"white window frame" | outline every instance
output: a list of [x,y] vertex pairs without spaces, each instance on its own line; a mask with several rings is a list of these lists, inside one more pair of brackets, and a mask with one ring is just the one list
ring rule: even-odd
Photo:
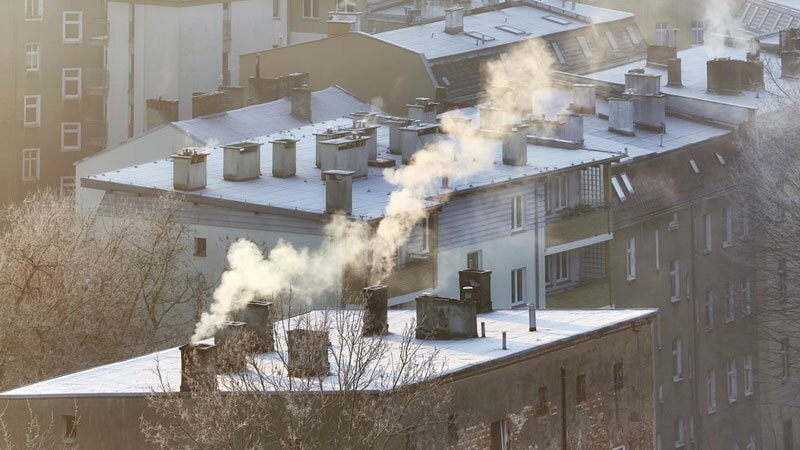
[[744,358],[744,393],[745,397],[750,397],[753,393],[753,373],[752,356],[748,354]]
[[679,259],[676,258],[671,261],[670,266],[670,277],[671,297],[671,301],[674,302],[680,301],[681,297],[680,286],[680,270]]
[[671,231],[680,229],[679,228],[679,216],[677,212],[672,214],[670,218],[669,227],[670,232]]
[[606,30],[604,33],[611,49],[615,51],[619,49],[619,46],[611,30]]
[[716,382],[715,369],[713,368],[707,371],[707,391],[708,399],[707,403],[708,413],[711,414],[715,413],[717,409],[716,396]]
[[756,438],[755,433],[751,432],[749,436],[749,440],[746,447],[746,450],[756,450]]
[[744,277],[742,280],[743,302],[742,307],[742,314],[745,316],[751,314],[752,310],[752,300],[751,281],[749,277]]
[[682,354],[682,341],[680,337],[676,337],[673,341],[672,355],[673,373],[673,381],[678,382],[683,379]]
[[691,23],[692,46],[698,46],[704,44],[704,22],[701,20],[693,20]]
[[705,238],[704,249],[703,251],[705,255],[710,254],[712,249],[712,221],[711,214],[706,213],[703,217],[704,223],[704,236]]
[[[66,44],[78,44],[82,43],[82,28],[83,11],[64,11],[62,15],[62,41]],[[77,36],[75,37],[68,36],[68,29],[73,26],[77,26]]]
[[511,304],[516,305],[525,303],[527,300],[526,271],[526,267],[518,268],[511,271]]
[[636,279],[636,246],[635,237],[632,237],[627,240],[626,246],[627,280],[630,281]]
[[550,45],[556,57],[557,61],[561,64],[565,64],[566,60],[563,53],[560,48],[557,41],[550,41]]
[[628,35],[633,45],[638,45],[641,41],[634,27],[632,26],[627,26],[626,29]]
[[42,19],[43,11],[43,0],[24,0],[25,8],[25,20],[35,20]]
[[60,176],[60,194],[62,198],[68,195],[73,195],[76,189],[75,176]]
[[674,421],[674,439],[675,437],[674,446],[676,448],[680,448],[684,447],[685,443],[685,428],[684,423],[682,418],[676,418]]
[[655,266],[656,270],[661,268],[660,259],[660,229],[656,228],[654,233],[655,253]]
[[[41,125],[41,95],[24,95],[23,110],[23,123],[25,128],[38,127]],[[27,121],[29,110],[34,110],[35,121]]]
[[656,35],[655,44],[664,46],[669,45],[669,22],[656,22]]
[[39,180],[40,176],[41,153],[39,148],[26,148],[22,150],[22,157],[23,161],[22,166],[22,181],[34,181]]
[[546,286],[555,286],[567,283],[571,280],[569,273],[570,273],[569,260],[569,252],[567,251],[545,256],[544,262],[545,267],[544,272],[545,282]]
[[38,72],[40,67],[40,48],[41,48],[39,43],[25,43],[25,56],[26,72]]
[[303,0],[302,7],[301,5],[303,18],[308,19],[316,19],[320,17],[320,11],[319,0]]
[[727,362],[727,373],[728,395],[728,400],[730,404],[736,402],[738,396],[737,387],[737,375],[736,360],[732,359]]
[[723,210],[723,238],[722,245],[724,249],[731,246],[733,241],[732,236],[733,236],[732,229],[732,210],[731,206],[726,206]]
[[[82,133],[82,126],[80,122],[63,122],[61,125],[61,151],[64,152],[81,151]],[[73,135],[76,145],[67,145],[68,137],[69,135]]]
[[707,290],[706,295],[704,307],[705,311],[705,331],[708,332],[714,330],[714,305],[713,290]]
[[580,47],[585,58],[591,58],[593,55],[591,48],[588,42],[584,36],[577,36],[576,39]]
[[[62,68],[62,99],[80,99],[82,91],[82,68]],[[69,89],[68,88],[73,82],[75,85],[75,90]]]
[[525,220],[524,213],[524,195],[516,195],[512,197],[511,219],[511,230],[516,231],[524,229]]
[[551,177],[550,182],[550,190],[549,199],[551,206],[551,212],[557,212],[569,207],[569,177],[566,175],[556,175]]
[[725,323],[732,323],[735,319],[735,305],[734,288],[733,283],[727,283],[725,290]]

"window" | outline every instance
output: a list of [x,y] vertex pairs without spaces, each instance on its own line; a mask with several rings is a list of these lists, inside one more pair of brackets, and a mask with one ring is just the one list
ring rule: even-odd
[[581,403],[585,402],[587,398],[586,383],[586,374],[579,374],[576,379],[576,402]]
[[23,158],[22,177],[23,181],[34,181],[39,179],[40,175],[40,149],[38,148],[23,149]]
[[740,240],[746,240],[750,238],[750,210],[748,206],[744,206],[740,209],[741,213],[741,233]]
[[356,6],[353,2],[349,1],[340,1],[338,3],[337,1],[335,8],[337,13],[338,12],[356,12]]
[[74,195],[75,189],[75,176],[61,176],[60,179],[60,195],[63,197],[71,196]]
[[709,369],[707,373],[707,385],[708,403],[707,405],[709,414],[716,412],[716,388],[715,369]]
[[669,45],[669,27],[668,22],[656,22],[656,35],[655,44],[658,45],[665,46]]
[[319,18],[319,0],[303,0],[303,18]]
[[659,313],[656,317],[656,339],[657,349],[661,351],[662,345],[661,321],[661,317]]
[[24,127],[36,127],[40,126],[41,110],[41,96],[37,95],[26,95],[24,98]]
[[675,448],[679,448],[685,446],[685,430],[684,423],[682,418],[676,418],[674,421],[674,444]]
[[664,401],[664,393],[663,384],[659,384],[657,392],[658,400],[659,403],[663,403]]
[[275,19],[279,19],[280,17],[280,1],[282,0],[273,0],[273,18]]
[[671,301],[675,302],[680,300],[680,275],[679,260],[675,259],[670,262],[671,296]]
[[503,419],[491,424],[491,450],[507,450],[509,445],[509,440],[507,420]]
[[61,123],[61,151],[81,151],[81,123]]
[[717,152],[715,152],[715,155],[720,165],[725,165],[726,163],[726,161],[724,157],[721,153]]
[[[749,439],[748,443],[746,447],[746,450],[756,450],[756,438],[755,433],[750,433]],[[784,447],[787,448],[793,448],[790,446],[788,447]],[[792,444],[790,441],[790,445]]]
[[64,99],[79,99],[81,96],[82,72],[82,68],[62,68],[62,95]]
[[742,279],[743,302],[742,307],[742,315],[748,315],[752,312],[752,308],[751,285],[749,276]]
[[583,53],[586,58],[591,58],[592,56],[592,52],[590,47],[585,37],[583,36],[577,36],[577,38],[576,38]]
[[723,248],[729,247],[732,243],[732,210],[730,206],[726,206],[723,210],[723,214],[722,218],[723,224],[723,239],[722,244]]
[[482,269],[482,251],[477,251],[471,252],[467,254],[467,269]]
[[701,172],[700,171],[699,167],[694,159],[690,159],[689,162],[691,170],[696,174],[698,174]]
[[62,35],[63,39],[63,43],[82,43],[82,12],[78,11],[65,11],[63,14]]
[[678,213],[673,213],[671,216],[669,224],[669,229],[670,231],[679,229],[679,218]]
[[550,44],[553,51],[556,57],[556,58],[560,64],[565,64],[566,60],[557,42],[555,41],[551,41]]
[[694,20],[691,22],[692,46],[699,45],[703,45],[704,41],[704,22],[701,20]]
[[619,361],[613,365],[613,381],[615,390],[621,390],[624,386],[624,367],[623,362]]
[[627,172],[623,172],[619,175],[622,180],[625,187],[630,194],[634,194],[634,190],[632,184],[628,175]]
[[662,450],[662,440],[661,435],[662,434],[658,433],[656,435],[656,450]]
[[73,415],[62,415],[64,425],[63,444],[71,444],[75,442],[77,435],[78,417]]
[[614,190],[617,196],[620,200],[621,202],[625,202],[627,200],[627,196],[626,195],[622,189],[618,179],[616,178],[618,177],[612,177],[611,179],[611,183]]
[[744,358],[744,393],[745,397],[750,397],[753,393],[753,375],[752,356],[747,354]]
[[704,214],[704,231],[705,241],[704,250],[704,254],[708,254],[711,252],[712,232],[712,222],[710,214]]
[[551,286],[555,284],[562,284],[570,281],[569,258],[569,252],[563,252],[545,256],[545,281],[547,286]]
[[681,381],[683,376],[682,369],[682,342],[680,337],[676,337],[673,341],[672,353],[673,375],[673,381]]
[[543,385],[538,388],[538,402],[536,410],[536,416],[544,416],[548,414],[549,410],[549,404],[547,396],[547,387]]
[[632,280],[636,278],[636,272],[635,249],[635,238],[633,237],[628,239],[627,244],[626,250],[627,272],[627,279]]
[[792,419],[790,418],[783,421],[783,435],[784,449],[793,449],[794,447],[793,430]]
[[633,45],[637,45],[641,42],[635,29],[631,26],[627,26],[626,29],[628,35]]
[[707,332],[713,330],[714,326],[714,305],[713,292],[707,289],[705,299],[705,329]]
[[654,234],[655,252],[655,266],[656,270],[661,268],[660,261],[660,230],[656,229]]
[[732,283],[727,283],[725,290],[725,322],[728,323],[735,321],[735,309],[734,288]]
[[781,364],[782,368],[781,373],[781,378],[787,381],[790,376],[790,352],[789,341],[788,337],[780,339],[780,348]]
[[203,257],[207,256],[206,250],[207,248],[207,242],[206,238],[196,237],[194,241],[194,256]]
[[730,403],[736,402],[737,398],[737,372],[736,363],[735,359],[731,359],[727,364],[727,373],[728,395],[728,399]]
[[40,44],[36,43],[27,43],[25,46],[25,54],[26,72],[37,72],[39,69],[39,62]]
[[40,19],[42,16],[43,4],[43,0],[25,0],[25,19]]
[[569,190],[568,176],[553,176],[550,180],[550,190],[549,194],[550,206],[550,211],[555,212],[562,210],[568,206]]
[[517,195],[512,198],[511,221],[511,230],[519,230],[523,228],[524,224],[524,214],[523,195]]
[[526,268],[519,268],[511,271],[511,300],[512,304],[518,304],[526,301],[525,283],[526,279],[525,278]]
[[610,46],[612,50],[618,50],[619,47],[615,38],[613,34],[610,30],[606,30],[604,33]]

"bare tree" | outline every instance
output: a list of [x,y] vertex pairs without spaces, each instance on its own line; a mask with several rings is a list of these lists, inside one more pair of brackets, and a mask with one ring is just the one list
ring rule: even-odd
[[[162,380],[149,397],[149,405],[155,416],[142,418],[141,426],[147,440],[163,448],[185,447],[210,448],[279,448],[298,449],[336,448],[383,448],[389,445],[412,443],[420,448],[442,447],[442,433],[429,433],[434,428],[439,427],[448,420],[443,415],[451,396],[445,377],[440,377],[445,366],[438,353],[413,338],[413,324],[392,334],[362,336],[362,312],[357,310],[318,311],[276,322],[275,352],[258,354],[249,353],[247,342],[253,337],[243,334],[238,344],[218,348],[217,361],[245,360],[242,369],[218,378],[212,384],[193,379],[190,393],[178,393]],[[299,358],[321,351],[330,356],[331,369],[323,368],[323,373],[294,373],[289,357]],[[302,348],[287,349],[287,332],[297,329],[329,333],[331,346],[314,339],[294,343]]]
[[175,198],[163,197],[147,212],[125,207],[102,219],[76,211],[73,199],[46,192],[34,195],[19,205],[9,207],[0,213],[0,223],[7,224],[0,232],[0,388],[5,388],[116,360],[174,344],[197,315],[206,291],[205,281],[191,265],[190,230],[175,219],[181,203]]

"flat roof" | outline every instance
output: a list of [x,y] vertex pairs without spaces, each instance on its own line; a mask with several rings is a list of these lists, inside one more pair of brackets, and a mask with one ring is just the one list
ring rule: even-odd
[[[560,14],[562,1],[558,0],[528,0],[526,4],[464,16],[464,32],[452,35],[444,32],[445,26],[444,20],[378,33],[371,36],[388,43],[399,46],[424,55],[428,60],[474,52],[529,40],[530,39],[582,28],[587,28],[594,24],[614,21],[634,17],[631,13],[607,9],[584,4],[576,4],[573,11],[569,5],[565,10],[567,14]],[[591,21],[589,23],[573,16],[578,15]]]
[[[414,340],[420,344],[420,354],[428,356],[437,351],[444,368],[439,375],[449,374],[531,353],[621,326],[639,320],[651,320],[657,309],[549,310],[537,310],[537,332],[528,332],[528,310],[501,310],[479,315],[477,321],[485,323],[486,337],[451,340]],[[172,391],[178,391],[180,384],[180,350],[176,347],[170,349],[78,372],[0,393],[1,399],[97,396],[142,396],[161,389],[157,368]],[[415,320],[416,311],[402,310],[388,310],[389,333],[383,338],[389,346],[388,357],[380,361],[390,373],[393,367],[391,355],[399,355],[403,338],[402,331]],[[312,312],[277,323],[275,328],[278,338],[283,335],[283,330],[295,328],[296,323],[309,320],[322,322],[325,311]],[[340,310],[328,313],[327,327],[333,331],[337,320],[352,320],[354,324],[360,324],[361,310]],[[273,373],[272,368],[277,366],[281,378],[286,377],[280,358],[275,352],[258,355],[257,362],[266,369],[263,373]],[[324,390],[338,390],[337,376],[329,375],[322,383]],[[337,332],[331,331],[330,338],[334,353],[340,346]],[[224,389],[224,378],[231,380],[240,375],[219,375],[220,389]],[[503,331],[507,332],[507,350],[502,349],[501,340]],[[329,358],[332,374],[337,372],[335,359]],[[364,388],[381,389],[379,385]],[[286,348],[280,343],[277,348]],[[211,339],[202,342],[212,343]]]

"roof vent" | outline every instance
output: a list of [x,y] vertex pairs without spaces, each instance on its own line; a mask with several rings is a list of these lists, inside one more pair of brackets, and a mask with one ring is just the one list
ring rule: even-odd
[[173,185],[176,190],[196,190],[205,188],[207,184],[207,166],[206,159],[209,154],[200,152],[198,148],[190,147],[182,149],[180,152],[171,156],[173,163]]
[[320,158],[320,167],[322,171],[337,170],[344,170],[353,171],[353,178],[359,178],[368,176],[368,157],[367,142],[372,139],[350,131],[345,137],[319,142],[318,146]]
[[179,347],[181,354],[181,379],[180,392],[188,392],[198,389],[210,389],[216,386],[215,362],[216,348],[214,345],[202,343],[190,343]]
[[415,103],[406,105],[408,109],[408,118],[412,120],[428,123],[437,123],[437,115],[439,104],[428,99],[430,98],[420,97],[415,99]]
[[439,125],[417,122],[405,127],[399,128],[401,146],[402,160],[403,164],[409,164],[412,160],[415,153],[429,145],[434,145],[438,144],[439,138]]
[[328,360],[328,349],[330,345],[328,333],[326,330],[295,329],[287,331],[288,339],[288,373],[290,377],[324,377],[329,374],[330,366]]
[[596,90],[594,84],[572,84],[572,102],[569,107],[569,109],[577,113],[588,114],[595,114],[596,110]]
[[448,8],[444,9],[445,17],[445,33],[454,35],[463,32],[464,26],[464,8],[460,6],[457,6]]
[[402,148],[400,128],[405,127],[414,122],[410,119],[400,118],[394,118],[384,121],[389,127],[389,145],[388,149],[391,154],[398,155],[402,155]]
[[627,98],[608,98],[609,112],[609,131],[625,135],[631,136],[635,135],[633,115],[634,110],[633,99]]
[[502,152],[503,163],[512,166],[523,166],[527,164],[527,132],[530,126],[526,124],[513,125],[503,137]]
[[329,214],[343,212],[348,215],[352,213],[352,180],[354,172],[345,170],[329,170],[323,172],[323,179],[325,183],[326,197],[325,212]]
[[274,351],[274,326],[273,305],[271,302],[256,300],[248,301],[244,308],[238,311],[235,316],[235,320],[245,324],[245,329],[249,335],[245,350],[255,353],[265,353]]
[[364,312],[362,334],[365,336],[378,335],[388,333],[387,311],[388,309],[388,287],[383,285],[374,285],[364,289]]
[[477,321],[476,302],[472,300],[461,300],[435,296],[431,294],[424,294],[415,298],[416,308],[416,325],[415,335],[417,339],[435,340],[440,339],[461,339],[477,337]]
[[223,146],[224,153],[223,170],[223,176],[225,180],[232,181],[242,181],[254,179],[260,177],[260,152],[261,144],[252,142],[242,142]]
[[470,287],[472,298],[470,299],[476,302],[477,313],[483,313],[492,312],[493,308],[491,294],[491,270],[469,269],[459,270],[459,284],[462,295],[461,300],[467,300],[464,295],[464,288]]
[[296,175],[296,147],[297,139],[278,139],[270,142],[272,145],[272,168],[273,176],[279,178],[288,178]]

